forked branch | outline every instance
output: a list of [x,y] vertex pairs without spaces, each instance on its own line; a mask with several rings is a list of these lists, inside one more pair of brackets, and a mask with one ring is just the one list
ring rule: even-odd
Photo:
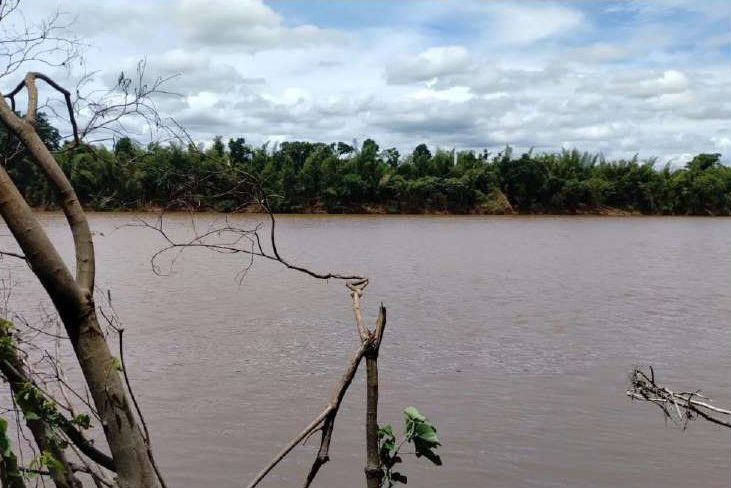
[[[290,441],[254,479],[247,488],[255,488],[273,468],[280,462],[301,442],[307,439],[318,430],[321,430],[321,440],[317,455],[306,477],[304,484],[305,488],[309,487],[323,465],[329,461],[329,451],[336,417],[343,399],[364,357],[369,361],[374,361],[377,356],[386,321],[386,309],[381,305],[374,332],[369,332],[363,323],[360,311],[360,298],[365,287],[368,283],[367,279],[361,278],[355,281],[348,282],[346,286],[351,290],[354,310],[358,310],[356,314],[356,322],[359,332],[364,329],[360,345],[350,361],[348,366],[325,408],[309,425]],[[369,463],[365,472],[373,471],[372,476],[379,472],[378,458],[376,405],[377,401],[377,373],[374,377],[369,366],[368,380],[367,409],[367,448]],[[371,431],[375,432],[376,446],[373,455],[370,436]],[[373,383],[375,379],[375,396],[373,396]],[[375,461],[375,467],[371,465]]]

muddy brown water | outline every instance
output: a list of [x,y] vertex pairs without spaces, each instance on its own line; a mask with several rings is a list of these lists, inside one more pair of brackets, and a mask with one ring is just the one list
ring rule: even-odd
[[[388,325],[381,353],[381,422],[400,426],[402,408],[414,404],[438,425],[444,467],[435,468],[406,455],[404,469],[411,487],[563,487],[592,488],[730,486],[730,432],[696,421],[685,431],[665,422],[657,408],[630,401],[624,393],[632,366],[652,364],[662,382],[678,389],[702,389],[722,406],[731,405],[731,219],[583,217],[280,216],[278,228],[279,250],[289,259],[316,269],[359,272],[371,278],[363,304],[371,321],[381,300],[388,308]],[[189,249],[173,262],[169,254],[160,263],[167,276],[151,273],[149,257],[164,244],[156,233],[140,227],[116,228],[144,214],[93,214],[100,291],[110,289],[115,307],[124,324],[128,368],[150,425],[159,461],[171,487],[241,487],[322,408],[357,342],[348,293],[338,280],[318,281],[268,262],[256,262],[241,279],[248,260],[243,257]],[[349,392],[336,425],[330,463],[323,468],[317,487],[362,486],[364,381],[359,377]],[[4,280],[13,284],[9,306],[33,318],[43,295],[22,265],[7,258],[2,261]],[[276,469],[262,486],[299,486],[316,451],[315,438]],[[72,245],[62,215],[46,212],[41,218],[68,257]],[[190,216],[172,215],[165,224],[173,235],[186,236]],[[258,222],[256,215],[233,218],[242,227]],[[199,229],[217,219],[216,215],[197,215]],[[5,230],[0,240],[6,250],[12,246]]]

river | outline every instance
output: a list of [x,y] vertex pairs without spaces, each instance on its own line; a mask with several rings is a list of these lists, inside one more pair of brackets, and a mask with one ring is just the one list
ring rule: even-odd
[[[415,487],[508,488],[557,487],[593,488],[729,486],[731,439],[727,430],[694,421],[686,431],[665,422],[658,408],[629,400],[624,393],[631,367],[653,365],[660,381],[677,390],[702,390],[721,406],[731,406],[731,219],[631,217],[281,216],[277,224],[279,250],[287,259],[320,270],[356,272],[370,277],[363,304],[369,322],[374,320],[379,302],[386,304],[389,319],[380,358],[381,380],[380,421],[401,429],[401,409],[414,404],[437,425],[444,466],[434,467],[407,455],[402,470]],[[271,262],[255,261],[246,274],[247,257],[191,248],[172,262],[170,253],[160,260],[163,277],[152,272],[149,257],[164,244],[158,233],[142,227],[121,227],[144,214],[90,214],[97,249],[99,294],[108,291],[125,328],[127,366],[149,424],[157,456],[172,488],[240,487],[320,411],[358,342],[347,290],[338,280],[319,281]],[[364,384],[360,375],[349,391],[336,424],[330,462],[322,469],[316,487],[362,487]],[[42,293],[22,265],[4,258],[4,279],[13,283],[9,306],[34,318]],[[318,443],[315,437],[277,468],[262,486],[299,486],[314,456]],[[70,237],[61,214],[40,214],[65,256],[71,255]],[[191,217],[180,213],[166,218],[171,235],[185,235]],[[252,226],[259,216],[232,217],[235,225]],[[204,230],[216,215],[197,215],[198,226]],[[11,249],[6,230],[1,245]]]

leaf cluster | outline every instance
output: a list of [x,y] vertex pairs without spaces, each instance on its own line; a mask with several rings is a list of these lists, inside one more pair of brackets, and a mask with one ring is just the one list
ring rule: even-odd
[[382,484],[388,488],[392,487],[398,483],[407,484],[407,476],[394,470],[395,466],[403,462],[400,451],[404,444],[412,444],[414,448],[414,453],[417,458],[424,457],[437,466],[442,464],[441,457],[434,451],[441,445],[436,433],[436,427],[414,407],[410,406],[404,410],[404,429],[403,438],[399,444],[390,424],[379,428],[379,454],[383,476]]

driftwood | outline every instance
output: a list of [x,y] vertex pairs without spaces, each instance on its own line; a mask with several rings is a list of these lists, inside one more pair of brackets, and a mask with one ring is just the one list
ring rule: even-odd
[[720,408],[713,405],[710,399],[702,394],[700,390],[675,392],[657,383],[654,371],[651,366],[649,375],[638,368],[634,369],[630,376],[630,387],[626,393],[630,398],[652,403],[659,407],[667,420],[668,418],[685,429],[690,421],[701,418],[713,423],[731,429],[731,410]]

